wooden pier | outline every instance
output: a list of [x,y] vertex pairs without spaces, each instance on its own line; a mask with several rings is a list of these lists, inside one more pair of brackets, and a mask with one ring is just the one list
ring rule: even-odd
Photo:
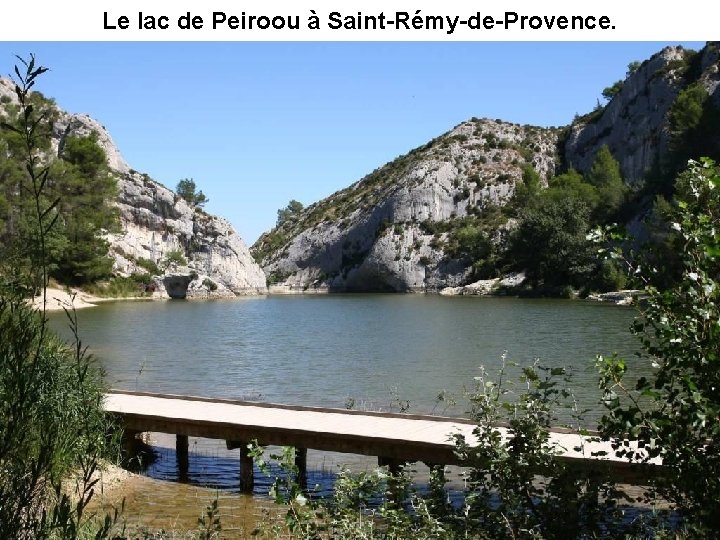
[[[124,426],[127,440],[142,432],[162,432],[176,435],[177,458],[181,477],[188,472],[188,436],[224,439],[229,448],[240,448],[241,490],[251,492],[253,485],[252,461],[247,452],[247,443],[254,441],[261,445],[294,446],[297,450],[297,466],[304,473],[306,449],[310,449],[378,456],[379,464],[389,465],[392,470],[407,462],[421,461],[431,465],[446,465],[459,464],[454,448],[452,434],[463,434],[467,441],[474,441],[474,423],[467,419],[285,405],[113,390],[105,396],[105,409],[118,417]],[[597,441],[569,430],[558,429],[551,432],[549,443],[561,450],[558,459],[581,467],[598,466],[621,476],[633,476],[639,466],[616,458],[609,443]],[[590,457],[600,451],[607,453],[602,458]]]

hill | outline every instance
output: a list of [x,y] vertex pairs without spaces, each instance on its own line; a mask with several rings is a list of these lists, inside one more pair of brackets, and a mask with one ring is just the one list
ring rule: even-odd
[[[720,126],[716,120],[720,106],[718,44],[709,42],[699,53],[678,47],[667,47],[646,61],[629,65],[627,77],[602,91],[608,103],[560,128],[546,128],[473,118],[383,166],[347,188],[305,208],[291,205],[279,214],[278,226],[261,236],[250,249],[277,292],[372,291],[431,291],[497,276],[505,272],[526,270],[527,262],[517,255],[517,231],[527,212],[549,196],[532,190],[552,188],[573,194],[587,209],[586,227],[615,219],[630,222],[649,212],[654,196],[671,194],[674,175],[690,157],[720,155]],[[602,148],[607,148],[618,166],[624,187],[608,187],[601,178],[589,179]],[[536,279],[535,286],[554,280]],[[616,166],[605,158],[604,168]],[[580,225],[571,233],[581,237]]]

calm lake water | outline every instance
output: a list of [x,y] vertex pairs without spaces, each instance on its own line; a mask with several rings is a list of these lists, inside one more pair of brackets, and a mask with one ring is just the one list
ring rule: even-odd
[[[311,405],[344,407],[351,400],[357,408],[384,409],[397,408],[398,402],[410,401],[410,412],[440,412],[446,405],[436,405],[436,396],[443,390],[461,399],[464,387],[471,387],[481,365],[492,371],[498,367],[505,351],[509,360],[526,366],[538,357],[543,365],[575,368],[574,387],[583,399],[597,400],[595,355],[617,352],[630,356],[638,347],[627,329],[635,313],[634,309],[577,301],[500,298],[441,297],[434,295],[332,295],[328,296],[274,296],[215,301],[116,302],[78,312],[81,337],[105,367],[109,383],[113,388]],[[53,315],[53,325],[64,328],[63,315]],[[462,415],[466,409],[461,406],[445,413]]]
[[[343,407],[352,402],[357,409],[396,410],[409,402],[409,411],[463,416],[468,407],[464,389],[472,387],[482,365],[492,373],[500,366],[502,355],[524,367],[539,358],[542,365],[574,368],[573,388],[581,403],[599,414],[595,355],[617,352],[628,357],[638,348],[628,329],[635,309],[577,301],[500,298],[443,297],[432,295],[331,295],[327,296],[277,296],[210,301],[115,302],[78,312],[81,337],[106,370],[108,382],[113,388],[309,405]],[[157,459],[128,500],[125,514],[130,521],[161,527],[193,526],[202,507],[219,495],[227,526],[245,531],[260,518],[260,502],[249,502],[239,491],[238,452],[225,450],[224,442],[191,438],[188,484],[180,484],[172,435],[154,434]],[[309,485],[319,485],[319,494],[329,493],[340,464],[359,470],[374,468],[376,458],[309,451],[308,456]],[[256,473],[255,494],[266,496],[270,482]],[[52,314],[51,323],[57,330],[66,331],[64,314]],[[449,474],[451,488],[462,490],[461,472]],[[438,404],[436,397],[444,390],[450,398]],[[418,480],[422,489],[423,472],[420,464]]]

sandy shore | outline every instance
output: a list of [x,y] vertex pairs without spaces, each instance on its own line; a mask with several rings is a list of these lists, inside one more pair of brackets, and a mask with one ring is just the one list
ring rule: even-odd
[[[81,291],[76,289],[69,289],[69,290],[53,287],[48,287],[46,297],[46,311],[62,311],[64,308],[69,309],[81,309],[95,306],[98,303],[103,301],[103,299]],[[43,296],[42,295],[32,299],[32,306],[37,309],[41,309],[43,304]]]

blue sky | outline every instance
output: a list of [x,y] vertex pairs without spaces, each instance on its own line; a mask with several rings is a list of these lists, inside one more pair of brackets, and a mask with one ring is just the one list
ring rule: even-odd
[[[181,178],[191,177],[211,200],[205,210],[228,217],[248,244],[274,225],[277,210],[294,198],[307,205],[351,184],[375,168],[474,116],[545,126],[564,125],[595,106],[603,88],[624,76],[628,62],[643,60],[670,43],[631,42],[557,43],[337,43],[0,43],[0,73],[11,73],[15,55],[34,53],[40,63],[51,68],[37,87],[69,112],[88,113],[107,127],[130,166],[173,188]],[[682,43],[699,49],[703,43]]]

